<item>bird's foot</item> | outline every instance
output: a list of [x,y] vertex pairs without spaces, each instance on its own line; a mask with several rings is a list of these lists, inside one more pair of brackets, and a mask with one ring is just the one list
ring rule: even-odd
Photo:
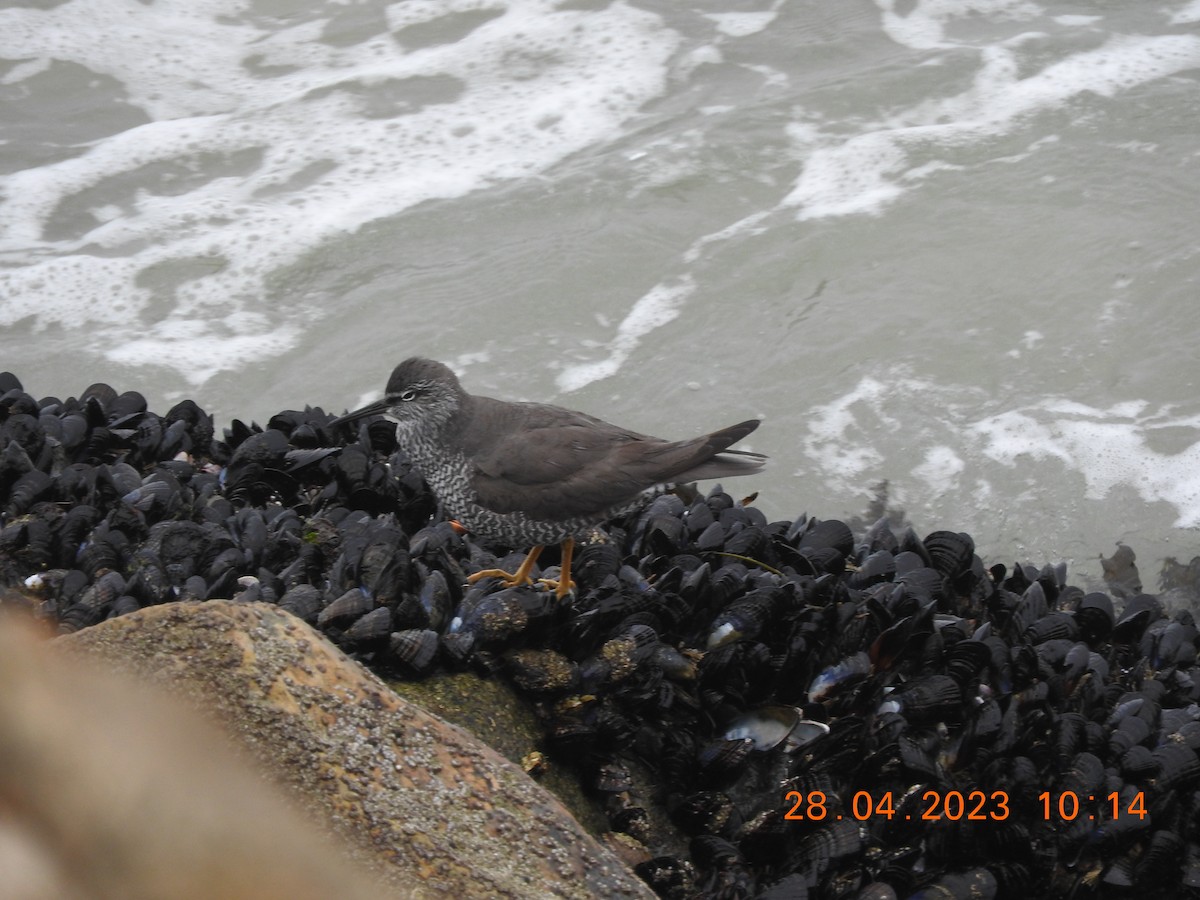
[[554,588],[557,600],[561,601],[569,595],[577,585],[571,577],[571,568],[574,552],[575,540],[568,536],[561,543],[561,556],[560,573],[558,579],[539,579],[540,583]]
[[511,573],[498,568],[481,570],[468,576],[467,583],[473,584],[482,579],[492,577],[501,579],[503,586],[507,588],[534,584],[528,572],[519,571]]
[[514,573],[507,572],[501,569],[487,569],[471,574],[467,579],[468,584],[472,584],[484,578],[494,577],[500,579],[503,587],[507,588],[537,584],[554,591],[557,599],[561,600],[570,594],[578,585],[571,579],[540,578],[535,580],[519,571]]
[[[480,579],[490,577],[500,578],[504,587],[513,587],[534,584],[534,579],[530,576],[535,563],[543,548],[539,545],[532,548],[528,555],[516,572],[510,573],[500,569],[485,569],[468,576],[467,582],[473,584]],[[562,600],[572,592],[576,585],[570,574],[574,545],[573,539],[567,537],[562,544],[562,559],[559,578],[537,578],[537,583],[554,590],[558,600]]]
[[561,601],[573,592],[577,585],[569,576],[557,579],[551,578],[544,578],[538,579],[538,583],[549,589],[553,589],[557,599]]
[[516,572],[510,573],[500,569],[487,569],[474,573],[467,578],[468,584],[473,584],[477,581],[489,577],[499,577],[505,587],[514,587],[533,584],[531,573],[535,563],[543,548],[540,544],[532,548]]

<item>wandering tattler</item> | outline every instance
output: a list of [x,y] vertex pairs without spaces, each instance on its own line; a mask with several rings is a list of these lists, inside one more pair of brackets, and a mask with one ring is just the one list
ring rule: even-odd
[[573,588],[570,571],[575,536],[637,505],[642,493],[664,484],[748,474],[763,468],[766,456],[727,448],[754,431],[760,421],[749,420],[700,437],[672,442],[630,431],[585,414],[549,404],[503,401],[467,393],[449,368],[436,361],[412,357],[394,368],[383,398],[335,420],[333,425],[380,413],[396,423],[397,442],[420,471],[449,516],[470,531],[519,548],[533,547],[515,574],[492,568],[473,574],[468,581],[501,576],[509,586],[531,583],[530,573],[545,543],[562,542],[562,559],[559,580],[543,579],[562,598]]

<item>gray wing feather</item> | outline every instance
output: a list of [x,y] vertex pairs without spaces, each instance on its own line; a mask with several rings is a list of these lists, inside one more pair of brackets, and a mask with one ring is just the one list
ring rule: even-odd
[[751,432],[759,423],[753,420],[687,441],[671,442],[629,431],[580,413],[543,405],[529,405],[521,419],[521,428],[499,437],[493,431],[485,452],[473,454],[476,468],[471,481],[480,505],[499,513],[523,512],[535,519],[553,521],[595,516],[634,500],[641,492],[657,484],[745,474],[761,469],[766,457],[741,451],[721,452]]

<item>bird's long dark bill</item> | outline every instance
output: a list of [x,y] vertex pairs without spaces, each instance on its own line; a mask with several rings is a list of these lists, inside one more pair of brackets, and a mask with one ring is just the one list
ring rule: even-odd
[[329,426],[335,426],[344,423],[360,419],[368,416],[386,413],[388,407],[385,399],[381,399],[365,406],[357,410],[346,414],[332,421]]

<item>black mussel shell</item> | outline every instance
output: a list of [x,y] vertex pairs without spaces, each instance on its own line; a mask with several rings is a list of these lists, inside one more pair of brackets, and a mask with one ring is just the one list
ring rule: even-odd
[[437,632],[427,629],[412,629],[394,633],[390,636],[388,658],[403,669],[407,670],[418,676],[429,674],[436,664],[439,646],[439,636]]
[[509,676],[522,690],[537,695],[550,695],[567,693],[578,687],[581,678],[579,666],[559,652],[549,649],[523,649],[508,652],[504,656],[505,668]]
[[317,617],[317,627],[323,627],[333,624],[340,624],[344,627],[369,612],[376,607],[375,601],[362,590],[358,588],[351,588],[329,603],[321,610]]

